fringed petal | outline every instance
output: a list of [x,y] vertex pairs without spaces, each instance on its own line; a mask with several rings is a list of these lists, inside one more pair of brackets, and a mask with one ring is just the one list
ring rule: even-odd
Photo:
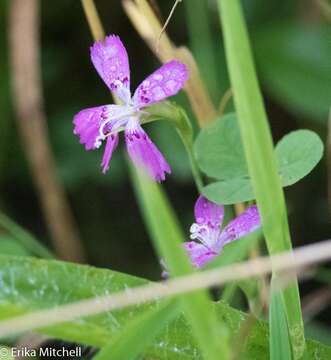
[[199,268],[203,266],[217,256],[217,253],[209,249],[203,245],[198,243],[194,241],[189,241],[191,242],[186,242],[183,244],[185,249],[190,257],[193,266]]
[[165,180],[166,173],[170,174],[171,170],[169,165],[161,153],[147,135],[144,131],[139,124],[137,120],[131,118],[125,131],[125,138],[128,152],[132,160],[136,166],[144,168],[147,172],[149,176],[153,179],[158,182]]
[[198,200],[196,201],[194,211],[197,224],[205,224],[209,226],[214,228],[218,228],[222,225],[224,214],[224,205],[219,205],[210,201],[203,196],[199,196]]
[[233,220],[229,222],[229,223],[223,230],[221,234],[221,240],[223,245],[242,237],[247,235],[252,232],[258,229],[261,225],[261,221],[258,209],[256,205],[251,205],[253,206],[248,207],[245,211]]
[[106,105],[92,108],[84,109],[75,115],[73,120],[74,126],[74,134],[79,136],[81,144],[84,144],[86,150],[93,150],[99,147],[106,136],[106,133],[122,122],[121,116],[125,116],[127,109],[125,106],[117,105]]
[[118,138],[119,138],[118,134],[113,134],[109,136],[108,136],[104,152],[101,165],[102,169],[102,173],[103,171],[104,175],[109,168],[109,163],[111,159],[113,151],[115,150],[118,144]]
[[188,77],[188,72],[186,66],[178,61],[172,60],[162,66],[143,81],[136,90],[133,97],[134,104],[139,107],[143,107],[160,101],[168,97],[175,95],[183,86]]
[[109,35],[103,40],[94,43],[90,50],[92,62],[100,76],[109,88],[112,91],[125,102],[129,101],[131,96],[130,93],[130,74],[128,56],[125,48],[119,37],[114,35]]

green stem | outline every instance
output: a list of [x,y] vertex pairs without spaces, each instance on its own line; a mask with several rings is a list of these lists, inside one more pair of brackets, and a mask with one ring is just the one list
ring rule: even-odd
[[144,123],[162,119],[170,120],[174,125],[184,145],[188,155],[190,163],[192,174],[197,187],[200,193],[203,186],[203,182],[200,171],[197,164],[193,151],[193,131],[191,123],[184,109],[170,102],[162,102],[162,103],[152,106],[148,108],[148,112],[150,116],[143,120]]
[[2,213],[0,213],[0,226],[9,233],[16,239],[28,250],[32,253],[39,256],[43,258],[54,258],[54,255],[45,247],[36,240],[33,235],[32,235],[14,222],[8,217]]
[[201,193],[203,186],[204,186],[200,171],[197,164],[193,151],[193,142],[191,141],[186,141],[183,137],[182,140],[186,148],[190,163],[191,167],[192,174],[199,193]]
[[[292,248],[288,224],[284,195],[277,172],[276,161],[274,156],[272,138],[255,70],[247,32],[239,0],[218,0],[222,23],[227,60],[238,118],[248,167],[258,206],[261,214],[264,232],[269,254],[275,254]],[[303,324],[297,280],[293,280],[282,292],[283,299],[291,337],[293,352],[296,358],[301,358],[305,348]],[[277,278],[277,273],[273,273],[273,277]]]

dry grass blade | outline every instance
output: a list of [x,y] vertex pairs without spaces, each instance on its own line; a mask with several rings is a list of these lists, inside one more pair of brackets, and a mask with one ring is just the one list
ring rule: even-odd
[[78,237],[73,217],[62,186],[57,177],[55,163],[48,139],[46,119],[43,107],[43,99],[39,58],[39,0],[33,0],[27,1],[14,0],[10,2],[9,37],[9,42],[11,54],[11,62],[13,89],[13,98],[19,130],[22,140],[25,153],[28,159],[32,174],[49,230],[51,234],[56,252],[61,259],[82,262],[85,256]]
[[327,142],[326,153],[327,161],[328,177],[328,198],[329,214],[331,217],[331,106],[329,111],[328,128]]
[[73,320],[81,317],[95,315],[107,311],[123,308],[132,305],[154,301],[161,298],[169,297],[234,281],[258,276],[262,274],[270,273],[272,268],[279,274],[291,271],[302,271],[303,267],[325,261],[331,259],[331,239],[317,244],[302,247],[270,257],[260,257],[255,259],[225,267],[197,273],[172,279],[162,283],[153,283],[119,292],[112,295],[85,300],[51,309],[47,309],[34,312],[12,319],[0,322],[0,337],[5,337],[30,330],[53,325]]
[[162,33],[162,37],[158,40],[158,36],[162,31],[162,26],[159,21],[153,10],[146,0],[123,0],[122,3],[126,13],[136,30],[146,43],[154,54],[164,63],[172,59],[177,58],[186,64],[189,70],[190,76],[184,89],[188,97],[194,112],[199,122],[200,128],[215,120],[217,113],[212,103],[202,79],[198,68],[192,55],[187,48],[177,48],[172,42],[165,31]]
[[102,25],[96,8],[93,0],[81,0],[82,5],[87,18],[88,23],[94,39],[96,40],[100,40],[104,38],[105,37],[105,33]]

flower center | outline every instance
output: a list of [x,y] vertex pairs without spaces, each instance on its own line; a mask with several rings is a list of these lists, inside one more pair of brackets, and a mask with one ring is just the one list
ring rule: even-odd
[[126,104],[122,105],[120,111],[117,110],[112,113],[110,110],[108,113],[108,107],[106,106],[104,107],[103,112],[101,116],[102,121],[99,128],[99,134],[95,140],[95,147],[99,148],[102,142],[109,134],[114,132],[120,128],[125,126],[128,120],[128,118],[135,114],[138,110],[130,103]]
[[217,228],[212,227],[207,225],[208,224],[201,224],[193,223],[191,226],[190,231],[191,233],[190,238],[193,240],[197,240],[203,245],[210,250],[213,251],[213,249],[216,244],[220,234],[220,230]]

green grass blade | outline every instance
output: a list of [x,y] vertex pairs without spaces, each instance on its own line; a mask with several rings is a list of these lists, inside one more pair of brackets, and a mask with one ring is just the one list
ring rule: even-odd
[[[269,253],[272,254],[291,249],[291,241],[289,232],[285,202],[277,170],[273,149],[272,139],[254,66],[246,28],[239,0],[218,0],[225,42],[227,60],[243,144],[250,174],[259,209],[262,217],[264,233]],[[295,358],[299,358],[304,353],[304,339],[303,324],[297,282],[293,280],[282,292]]]
[[45,247],[30,233],[18,225],[8,217],[2,213],[0,213],[0,226],[10,234],[25,248],[30,252],[35,255],[45,258],[54,258],[54,255]]
[[[132,168],[133,182],[146,225],[159,255],[164,258],[172,275],[180,275],[187,274],[193,271],[187,255],[185,254],[182,243],[185,238],[179,226],[175,216],[165,195],[157,183],[153,182],[141,174],[137,173]],[[216,318],[215,313],[211,310],[210,301],[206,291],[198,291],[181,297],[184,312],[191,324],[197,340],[206,359],[218,359],[221,352],[224,360],[229,358],[229,352],[227,344],[227,332],[225,326],[219,323]]]
[[292,358],[287,321],[283,302],[282,297],[279,291],[274,291],[271,296],[271,301],[269,311],[269,320],[270,334],[269,338],[270,348],[270,360],[291,360]]
[[164,302],[156,308],[147,311],[141,315],[136,317],[125,326],[118,335],[93,358],[95,360],[124,360],[122,359],[132,360],[138,357],[154,340],[161,330],[179,314],[179,307],[177,301],[171,300],[173,301]]

